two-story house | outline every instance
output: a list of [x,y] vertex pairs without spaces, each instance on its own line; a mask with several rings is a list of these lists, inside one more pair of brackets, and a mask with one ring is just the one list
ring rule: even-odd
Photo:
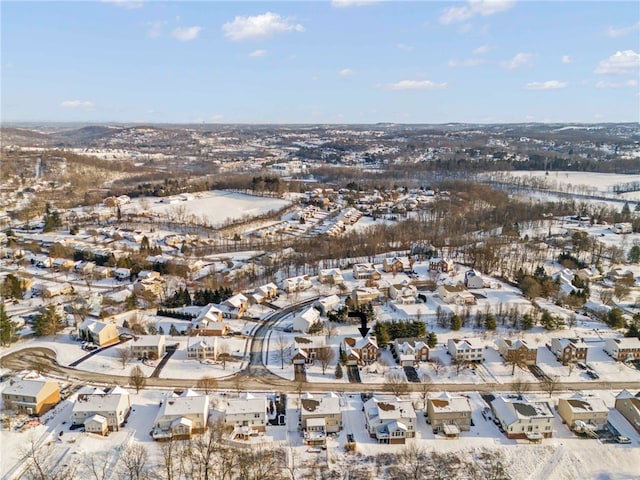
[[620,338],[607,338],[605,342],[604,350],[606,353],[617,361],[640,360],[640,339],[636,337],[622,337]]
[[353,274],[353,278],[357,280],[365,279],[378,280],[381,278],[381,273],[372,265],[364,264],[360,263],[354,265],[352,270]]
[[616,396],[615,405],[615,409],[620,412],[635,429],[640,434],[640,391],[634,395],[627,390],[624,390]]
[[586,362],[587,360],[588,349],[586,344],[577,339],[561,338],[553,338],[551,342],[551,351],[561,363],[565,365],[570,363],[581,362]]
[[142,335],[134,338],[131,344],[131,353],[134,358],[143,359],[156,360],[163,357],[166,352],[166,337],[163,335]]
[[84,340],[89,341],[99,346],[104,346],[119,342],[119,334],[115,324],[93,320],[86,318],[78,328],[79,337]]
[[503,338],[498,339],[498,350],[500,354],[506,362],[511,362],[526,365],[535,365],[537,362],[538,347],[530,346],[524,339],[518,339],[514,340]]
[[410,400],[401,400],[394,396],[380,395],[375,395],[364,404],[365,424],[367,430],[371,438],[377,439],[378,443],[399,444],[404,444],[407,438],[414,438],[416,429],[416,413]]
[[429,262],[429,270],[432,271],[447,273],[454,269],[454,262],[447,258],[431,258]]
[[60,390],[57,382],[43,379],[12,379],[2,392],[2,398],[5,409],[14,409],[31,415],[40,416],[48,411],[60,402]]
[[471,427],[471,407],[468,396],[454,396],[445,392],[438,396],[427,400],[427,412],[428,420],[435,434],[442,432],[448,436],[458,436],[460,431],[469,431]]
[[228,400],[224,418],[225,424],[234,428],[234,438],[247,438],[250,436],[266,430],[267,420],[267,399],[263,396],[255,396],[249,393],[244,393],[237,399]]
[[505,432],[506,436],[511,439],[526,439],[534,441],[552,437],[553,432],[553,423],[554,415],[551,406],[546,402],[540,401],[536,402],[530,401],[523,397],[517,398],[508,398],[500,396],[491,401],[491,408],[495,417],[500,423]]
[[447,304],[464,305],[471,305],[476,304],[476,297],[462,285],[440,285],[437,289],[436,293],[439,298]]
[[[106,392],[97,389],[92,393],[79,393],[77,399],[73,406],[71,418],[73,425],[85,425],[85,430],[94,432],[104,434],[104,426],[109,431],[118,431],[122,427],[128,416],[131,410],[131,401],[129,393],[123,388],[117,386]],[[84,423],[91,419],[87,424]]]
[[484,349],[477,339],[449,339],[447,345],[449,353],[453,361],[462,362],[483,362],[483,353]]
[[342,429],[342,416],[339,397],[335,393],[331,393],[322,396],[306,393],[301,400],[301,410],[300,420],[304,435],[305,442],[309,445],[326,445],[326,438],[327,434],[336,433]]
[[366,336],[368,337],[361,338],[345,337],[341,345],[341,351],[344,352],[346,359],[346,365],[368,365],[377,360],[379,348],[375,336]]
[[178,395],[172,393],[167,395],[161,403],[160,409],[155,419],[152,433],[152,437],[156,440],[163,440],[171,438],[180,439],[186,439],[191,438],[192,434],[205,432],[208,427],[209,403],[209,397],[206,395],[201,395],[189,389]]
[[427,362],[429,359],[430,350],[427,338],[396,338],[391,346],[393,357],[400,366],[414,366],[419,362]]
[[575,394],[568,398],[560,398],[557,409],[560,416],[567,425],[572,429],[583,429],[601,430],[606,428],[609,414],[609,409],[601,398],[593,396],[586,396],[579,394]]
[[191,322],[191,331],[199,335],[210,336],[225,336],[229,328],[223,318],[223,312],[216,304],[209,304],[202,309],[197,316]]

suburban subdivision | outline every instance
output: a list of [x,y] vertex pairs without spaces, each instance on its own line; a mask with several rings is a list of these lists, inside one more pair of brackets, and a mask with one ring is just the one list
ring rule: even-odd
[[[2,302],[0,364],[2,478],[190,479],[195,478],[424,478],[444,470],[444,478],[590,478],[594,471],[612,472],[611,479],[639,475],[640,413],[640,203],[638,175],[566,171],[506,172],[443,177],[418,170],[415,180],[381,179],[386,164],[375,165],[366,157],[334,169],[302,159],[255,165],[250,173],[207,179],[139,183],[138,177],[123,170],[119,181],[92,193],[69,191],[69,172],[90,159],[98,170],[103,163],[93,150],[3,145],[3,170],[33,172],[34,177],[3,176],[4,219],[0,250]],[[310,134],[346,139],[355,131],[295,133],[309,143]],[[521,149],[522,131],[513,139],[505,131],[500,148]],[[470,143],[496,132],[455,130]],[[527,134],[541,142],[555,133],[533,128]],[[87,205],[66,205],[76,193],[89,201]],[[379,138],[376,131],[361,129],[357,139]]]

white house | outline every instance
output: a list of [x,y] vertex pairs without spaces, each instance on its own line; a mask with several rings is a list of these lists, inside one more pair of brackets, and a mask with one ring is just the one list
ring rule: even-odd
[[226,322],[223,321],[223,311],[214,304],[208,304],[207,306],[203,307],[198,316],[191,321],[191,330],[199,335],[210,336],[222,336],[226,334],[228,328]]
[[449,339],[447,344],[449,353],[454,361],[472,362],[483,362],[483,346],[475,339]]
[[478,271],[474,270],[468,270],[465,274],[465,284],[466,288],[471,289],[479,289],[484,287],[484,281],[481,275]]
[[294,318],[293,323],[293,331],[298,332],[307,333],[309,329],[312,325],[320,320],[320,314],[316,308],[309,306],[302,312]]
[[[73,425],[83,425],[89,419],[97,414],[106,420],[106,427],[111,431],[119,431],[130,413],[131,407],[131,402],[129,393],[121,387],[117,386],[107,392],[97,390],[93,393],[86,394],[80,393],[77,398],[72,410],[71,420]],[[102,422],[95,418],[91,426],[97,428]]]
[[324,297],[320,299],[313,303],[313,307],[317,309],[322,315],[326,316],[328,312],[341,305],[341,301],[338,295],[329,295],[331,296]]
[[282,290],[288,293],[290,293],[307,290],[313,286],[308,276],[304,275],[305,276],[300,276],[288,278],[284,280],[282,286]]
[[495,417],[500,423],[509,439],[519,439],[540,440],[543,438],[550,438],[553,433],[553,423],[554,415],[551,406],[546,402],[541,401],[537,402],[528,401],[525,397],[516,398],[516,399],[499,396],[491,402],[491,408]]
[[640,359],[640,339],[636,337],[623,337],[619,338],[606,338],[604,349],[606,353],[617,361],[638,360]]
[[309,445],[326,445],[326,435],[332,433],[338,433],[342,428],[342,417],[339,397],[334,393],[330,393],[322,396],[305,393],[301,399],[301,410],[300,419],[304,435],[305,442]]
[[205,432],[207,427],[209,408],[209,399],[207,395],[200,395],[189,389],[184,391],[180,396],[173,393],[167,395],[163,401],[154,423],[152,434],[153,438],[157,440],[172,438],[190,438],[192,434]]
[[218,337],[209,338],[211,337],[192,337],[187,346],[187,358],[195,360],[214,359],[217,357],[217,347]]
[[379,443],[398,444],[404,444],[407,438],[411,438],[415,436],[416,424],[416,413],[410,400],[402,400],[394,396],[382,395],[375,395],[364,404],[365,424],[367,430],[371,438],[375,438]]
[[240,436],[247,437],[266,430],[267,418],[267,399],[263,396],[255,396],[249,393],[244,393],[237,399],[229,400],[226,408],[224,420],[225,424],[234,427],[235,436]]

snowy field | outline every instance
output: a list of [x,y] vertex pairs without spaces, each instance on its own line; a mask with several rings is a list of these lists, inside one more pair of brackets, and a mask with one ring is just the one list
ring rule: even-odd
[[[640,181],[640,175],[631,175],[588,172],[558,171],[551,172],[547,175],[545,171],[514,171],[512,172],[500,172],[498,173],[507,176],[530,178],[538,180],[545,180],[548,187],[553,190],[581,193],[591,193],[599,195],[607,195],[616,196],[613,192],[613,186],[627,183]],[[632,200],[640,201],[640,192],[631,192],[622,197]]]
[[[212,225],[220,225],[227,221],[260,215],[273,210],[277,210],[289,205],[290,201],[274,198],[255,196],[223,191],[210,191],[193,194],[191,200],[177,200],[177,197],[143,197],[139,199],[133,199],[131,203],[122,207],[122,213],[138,213],[146,210],[155,215],[169,217],[174,217],[178,220],[184,220],[195,219],[199,221],[203,220]],[[176,198],[175,203],[168,203],[172,198]]]

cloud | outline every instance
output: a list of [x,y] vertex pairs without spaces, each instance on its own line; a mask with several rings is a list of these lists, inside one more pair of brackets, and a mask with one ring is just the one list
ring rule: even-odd
[[254,16],[236,16],[233,21],[225,23],[222,27],[225,36],[233,41],[239,41],[247,39],[268,37],[276,34],[290,31],[303,32],[305,28],[300,24],[293,24],[290,19],[282,17],[277,13],[267,12],[263,14]]
[[118,7],[130,10],[137,9],[141,8],[145,2],[141,0],[100,0],[104,3],[108,3]]
[[485,44],[473,50],[473,53],[476,54],[486,54],[491,48],[490,46]]
[[638,82],[635,80],[629,80],[625,82],[610,82],[600,81],[595,84],[596,88],[634,88],[638,86]]
[[524,88],[528,90],[553,90],[566,88],[568,85],[568,83],[555,80],[549,80],[551,81],[539,82],[531,82],[526,84]]
[[343,69],[338,72],[340,76],[351,76],[355,73],[352,69],[346,68],[344,69]]
[[457,60],[453,59],[449,60],[448,65],[450,67],[473,67],[481,65],[487,62],[483,59],[477,58],[470,58],[472,59]]
[[563,55],[561,59],[561,60],[563,64],[567,64],[572,63],[572,60],[569,55]]
[[192,26],[190,27],[179,27],[174,29],[171,34],[172,37],[180,41],[190,41],[196,39],[203,27],[197,26]]
[[331,0],[331,6],[338,8],[342,8],[354,6],[367,6],[376,3],[378,3],[382,0]]
[[148,28],[147,35],[151,38],[158,38],[162,35],[162,31],[164,27],[167,23],[166,21],[158,21],[154,22],[148,22],[147,24]]
[[629,34],[636,30],[640,29],[640,21],[628,27],[616,28],[611,26],[606,30],[606,35],[610,37],[615,38]]
[[508,10],[515,4],[515,0],[469,0],[467,6],[445,8],[442,13],[439,19],[440,23],[445,24],[457,23],[466,21],[477,15],[484,16],[488,16]]
[[598,74],[613,74],[617,75],[637,72],[638,68],[640,68],[640,54],[636,53],[633,50],[617,51],[615,54],[604,60],[602,60],[594,72]]
[[525,53],[520,52],[514,56],[511,60],[504,61],[499,64],[504,68],[509,69],[514,69],[518,68],[522,66],[530,65],[533,57],[531,54]]
[[412,90],[427,90],[444,89],[448,87],[448,83],[438,83],[427,80],[420,81],[416,80],[403,80],[398,82],[390,84],[381,85],[380,88],[391,91]]
[[259,49],[254,51],[249,54],[249,57],[263,57],[267,55],[268,53],[268,51],[264,49]]
[[399,49],[405,51],[413,51],[414,49],[414,47],[413,46],[401,43],[399,43],[395,46]]
[[60,103],[59,108],[83,109],[87,109],[87,110],[95,108],[95,104],[90,101],[72,100],[68,100]]

